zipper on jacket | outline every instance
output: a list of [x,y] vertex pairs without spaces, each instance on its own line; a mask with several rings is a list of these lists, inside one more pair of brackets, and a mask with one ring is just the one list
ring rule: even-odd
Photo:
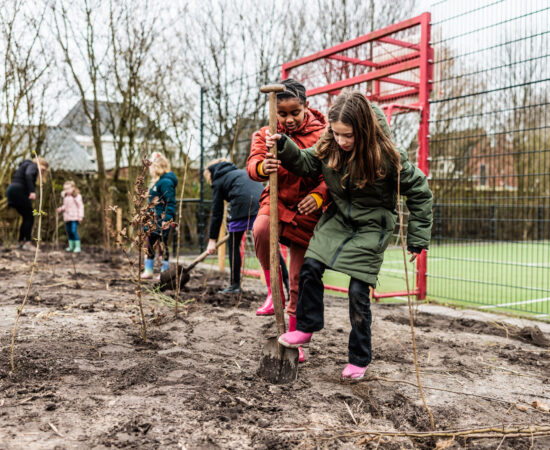
[[334,255],[331,261],[330,266],[332,267],[342,250],[345,244],[351,240],[355,236],[357,231],[355,226],[351,217],[351,201],[350,176],[346,181],[346,192],[348,199],[347,217],[348,221],[353,227],[353,231],[351,235],[344,239],[344,240],[340,245]]
[[340,245],[336,251],[329,265],[332,268],[337,258],[341,252],[345,244],[351,240],[355,236],[356,232],[357,231],[353,231],[350,237],[349,235]]

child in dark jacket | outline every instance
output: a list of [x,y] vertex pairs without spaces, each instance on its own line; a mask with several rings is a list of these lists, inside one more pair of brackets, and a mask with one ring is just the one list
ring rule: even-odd
[[[168,239],[170,228],[170,222],[174,219],[176,210],[175,190],[178,183],[177,177],[170,169],[170,164],[164,155],[158,152],[154,152],[150,158],[151,164],[149,167],[149,171],[152,178],[152,185],[149,192],[149,202],[154,204],[155,227],[148,231],[147,257],[144,262],[144,271],[140,277],[144,279],[148,279],[153,278],[155,250],[160,245],[162,255],[161,272],[168,270],[169,266],[169,258]],[[159,275],[156,279],[160,279]]]
[[216,245],[224,215],[224,201],[229,201],[230,207],[227,217],[229,239],[228,243],[229,251],[229,260],[231,272],[231,281],[229,287],[220,292],[224,294],[240,294],[240,277],[241,265],[240,244],[245,232],[252,229],[259,207],[259,198],[264,188],[262,184],[254,181],[249,178],[246,171],[239,169],[233,164],[222,158],[210,162],[204,172],[205,177],[212,187],[212,213],[207,251],[212,255],[216,250]]
[[309,246],[300,275],[296,330],[281,335],[279,341],[283,346],[296,347],[309,343],[313,333],[324,327],[322,275],[327,267],[350,276],[349,297],[351,328],[348,349],[348,364],[342,372],[343,379],[359,379],[363,377],[372,358],[370,295],[376,283],[384,255],[397,219],[397,196],[398,178],[400,183],[400,193],[405,196],[409,213],[407,243],[412,262],[421,251],[428,248],[432,223],[432,195],[425,175],[408,161],[406,152],[396,150],[390,138],[389,128],[381,110],[371,105],[361,92],[347,92],[338,96],[328,114],[329,128],[314,149],[300,150],[288,137],[277,134],[266,137],[266,146],[271,149],[277,142],[278,160],[268,153],[264,162],[264,172],[276,171],[280,163],[294,174],[305,176],[322,173],[334,203],[319,221]]
[[[211,254],[215,253],[217,240],[223,220],[224,210],[224,202],[229,202],[230,209],[227,218],[229,238],[228,242],[231,277],[231,283],[229,287],[221,291],[222,294],[239,294],[241,290],[240,284],[241,278],[241,263],[240,244],[246,231],[252,230],[259,208],[259,199],[264,187],[261,183],[251,180],[245,171],[237,168],[234,164],[230,163],[224,158],[209,162],[203,174],[212,187],[212,213],[209,232],[209,240],[207,250]],[[288,273],[284,259],[280,256],[283,281],[288,291]]]

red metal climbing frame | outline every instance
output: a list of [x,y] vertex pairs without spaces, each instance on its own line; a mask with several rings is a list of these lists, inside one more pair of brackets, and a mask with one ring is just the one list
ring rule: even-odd
[[[433,63],[433,51],[430,45],[430,13],[425,13],[413,18],[364,35],[305,57],[283,64],[282,69],[282,79],[292,76],[312,87],[307,93],[308,97],[326,94],[327,107],[331,103],[331,99],[345,88],[364,90],[368,99],[379,104],[384,111],[390,124],[393,115],[401,113],[420,113],[418,136],[419,145],[416,165],[429,176],[429,98],[432,85]],[[427,258],[424,250],[417,261],[417,278],[416,287],[411,293],[420,300],[426,297],[426,280]],[[406,290],[400,292],[374,293],[375,299],[408,295]],[[334,286],[326,286],[327,289],[347,293],[347,289]]]

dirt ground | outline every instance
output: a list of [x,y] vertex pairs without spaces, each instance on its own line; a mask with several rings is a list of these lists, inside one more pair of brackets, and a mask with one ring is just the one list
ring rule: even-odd
[[[249,448],[268,449],[297,448],[434,448],[434,438],[368,437],[365,431],[429,431],[430,424],[416,388],[407,306],[373,304],[373,332],[374,358],[365,381],[344,384],[338,376],[347,362],[348,311],[346,299],[326,295],[325,330],[316,334],[307,353],[308,361],[300,366],[298,380],[289,385],[269,385],[256,375],[264,337],[275,334],[274,318],[258,318],[253,314],[266,295],[260,281],[246,279],[242,298],[218,295],[224,276],[203,269],[195,270],[182,298],[185,304],[176,320],[169,298],[148,292],[145,297],[148,339],[144,344],[139,335],[139,315],[127,265],[121,256],[109,258],[88,252],[77,257],[49,250],[42,250],[29,302],[21,319],[15,349],[16,372],[10,374],[9,345],[17,306],[23,298],[33,255],[9,249],[0,251],[0,448],[128,448],[153,449]],[[417,312],[416,332],[426,396],[438,430],[454,430],[488,426],[550,425],[550,416],[543,406],[550,404],[550,336],[548,324],[539,324],[542,332],[523,319],[518,327],[493,319],[477,319],[475,314],[428,305]],[[527,437],[439,441],[440,448],[496,448],[507,449],[550,448],[550,436],[532,439]]]

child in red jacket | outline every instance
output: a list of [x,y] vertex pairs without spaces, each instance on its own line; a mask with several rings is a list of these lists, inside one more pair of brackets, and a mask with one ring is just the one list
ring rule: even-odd
[[[327,203],[327,189],[322,177],[309,178],[296,176],[282,167],[278,167],[278,195],[279,241],[290,248],[290,299],[287,309],[289,317],[289,330],[296,330],[296,310],[300,269],[304,261],[304,256],[315,226],[320,217],[322,205]],[[324,132],[326,127],[326,121],[321,112],[309,107],[304,86],[292,79],[282,81],[286,88],[284,92],[277,93],[277,109],[278,131],[287,135],[302,149],[313,146]],[[268,295],[263,305],[256,311],[256,315],[270,315],[274,313],[270,287],[269,260],[269,185],[261,195],[258,215],[253,227],[256,254],[263,268],[268,288]],[[247,172],[254,181],[266,181],[270,177],[261,169],[267,152],[265,137],[269,128],[265,126],[252,135],[251,153],[247,161]],[[300,362],[306,359],[300,347]]]

